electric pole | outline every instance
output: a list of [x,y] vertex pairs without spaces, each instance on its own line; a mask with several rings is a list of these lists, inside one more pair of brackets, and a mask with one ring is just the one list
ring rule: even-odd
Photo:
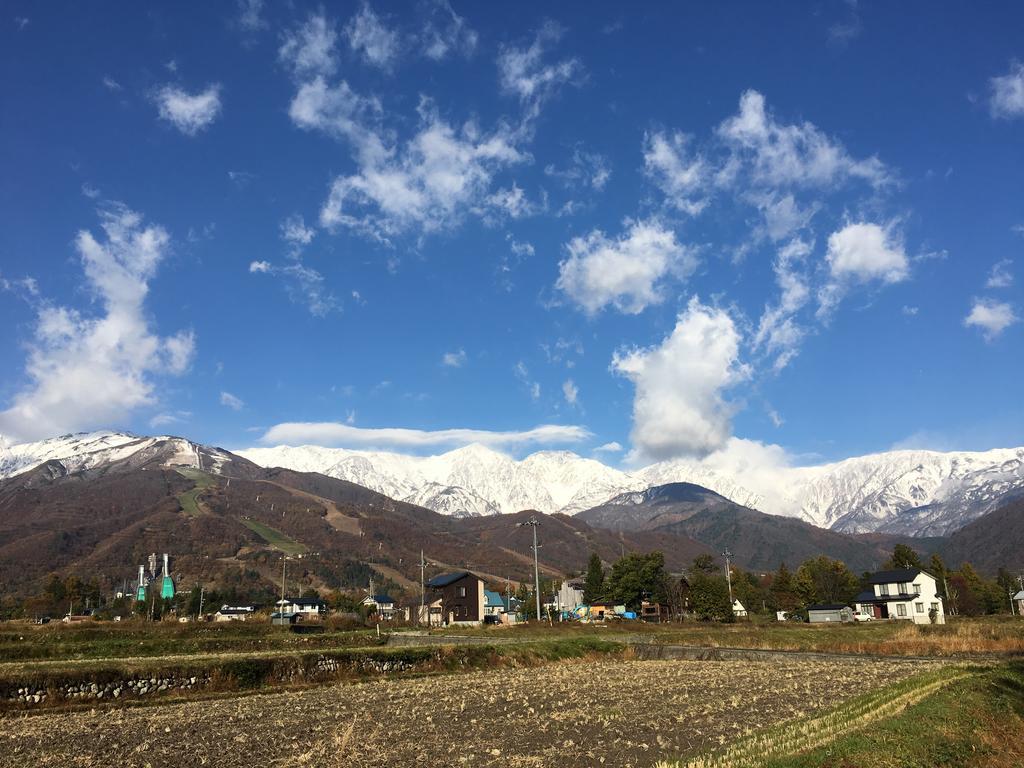
[[281,598],[281,607],[279,612],[283,617],[285,601],[286,573],[286,567],[287,557],[286,553],[282,553],[282,575]]
[[525,522],[517,524],[517,528],[526,525],[531,527],[533,531],[533,548],[535,571],[535,592],[536,612],[537,620],[541,621],[540,600],[539,567],[538,558],[537,528],[540,524],[535,515],[531,516],[529,520]]
[[[422,548],[419,566],[421,573],[421,595],[420,608],[416,624],[419,626],[423,618],[425,598],[425,582],[424,578],[425,570],[427,564],[425,560]],[[428,629],[429,627],[429,616],[428,618]]]
[[731,554],[727,548],[723,553],[726,565],[726,575],[729,595],[730,609],[731,610],[734,603],[733,593],[731,586],[731,575],[730,562]]

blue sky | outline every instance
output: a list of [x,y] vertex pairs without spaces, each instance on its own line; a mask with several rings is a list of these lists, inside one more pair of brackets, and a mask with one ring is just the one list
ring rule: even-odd
[[285,441],[434,453],[475,439],[517,455],[543,447],[564,447],[617,464],[735,452],[801,463],[900,447],[980,449],[1022,442],[1024,191],[1024,12],[1018,4],[932,6],[924,3],[650,4],[628,14],[617,4],[204,4],[155,6],[14,3],[0,20],[0,324],[0,433],[14,441],[100,427],[175,434],[232,447]]

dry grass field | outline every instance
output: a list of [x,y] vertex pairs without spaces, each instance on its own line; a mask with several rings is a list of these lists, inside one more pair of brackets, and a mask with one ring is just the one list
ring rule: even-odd
[[788,718],[803,717],[936,666],[930,663],[870,660],[738,662],[570,660],[532,668],[505,668],[417,678],[334,685],[304,690],[156,706],[5,717],[0,728],[0,766],[307,766],[314,768],[389,766],[651,766],[667,756],[691,757]]

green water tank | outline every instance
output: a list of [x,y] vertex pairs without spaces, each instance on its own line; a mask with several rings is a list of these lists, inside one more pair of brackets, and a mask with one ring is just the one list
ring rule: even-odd
[[173,581],[169,575],[165,575],[162,580],[161,595],[161,599],[173,599],[175,595],[175,589]]

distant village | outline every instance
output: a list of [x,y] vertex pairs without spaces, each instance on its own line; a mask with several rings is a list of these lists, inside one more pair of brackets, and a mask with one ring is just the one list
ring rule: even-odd
[[[534,584],[506,580],[503,590],[471,570],[458,570],[421,578],[420,588],[392,594],[394,583],[381,588],[371,576],[362,590],[324,595],[310,588],[297,595],[288,589],[287,558],[283,557],[278,599],[261,603],[216,601],[218,594],[200,585],[183,594],[173,572],[171,555],[153,553],[138,568],[135,584],[124,583],[104,610],[97,610],[104,600],[86,597],[75,606],[74,595],[68,593],[67,623],[104,619],[121,621],[132,616],[164,621],[193,622],[268,621],[273,624],[313,626],[329,617],[353,622],[399,624],[429,628],[451,626],[510,626],[538,617],[547,622],[662,622],[693,620],[736,621],[759,615],[770,620],[836,624],[878,621],[904,621],[919,624],[944,624],[949,613],[977,611],[980,591],[987,588],[986,600],[999,602],[984,613],[1005,611],[1024,616],[1024,579],[992,583],[970,584],[962,572],[946,572],[940,560],[925,569],[911,549],[898,544],[888,568],[856,577],[840,562],[821,557],[808,561],[791,574],[784,564],[773,574],[755,575],[734,567],[725,552],[724,567],[709,555],[700,555],[685,574],[667,574],[662,553],[626,554],[607,569],[596,554],[591,557],[586,574],[574,578],[541,581],[538,574]],[[38,616],[40,624],[51,620],[51,616]]]

